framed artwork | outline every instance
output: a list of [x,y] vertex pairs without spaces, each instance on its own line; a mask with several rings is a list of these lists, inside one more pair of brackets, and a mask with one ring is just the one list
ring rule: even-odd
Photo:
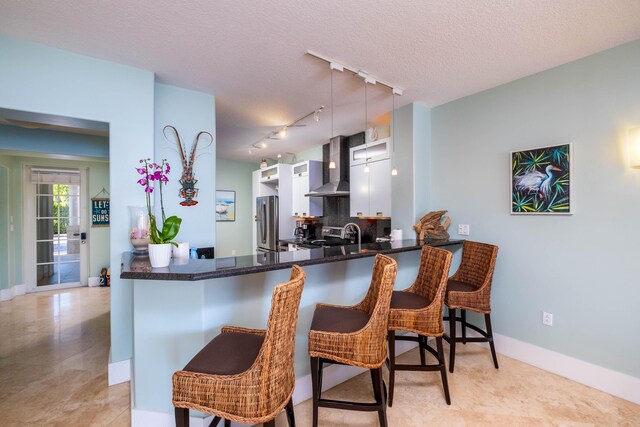
[[230,222],[235,221],[236,197],[235,191],[217,190],[216,193],[216,221],[223,222]]
[[568,215],[572,214],[572,168],[573,156],[572,143],[550,146],[525,150],[513,151],[510,157],[511,163],[511,214],[519,214]]

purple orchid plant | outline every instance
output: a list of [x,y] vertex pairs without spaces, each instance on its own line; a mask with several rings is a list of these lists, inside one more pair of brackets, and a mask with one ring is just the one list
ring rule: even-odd
[[[168,175],[171,170],[169,163],[164,158],[160,164],[151,161],[151,159],[143,159],[139,161],[142,166],[135,169],[142,177],[136,182],[143,187],[145,192],[147,209],[150,221],[150,242],[153,244],[163,244],[170,243],[176,247],[178,244],[172,241],[178,233],[181,225],[182,219],[175,216],[166,217],[163,202],[163,186],[169,182]],[[151,210],[151,194],[153,193],[156,182],[159,188],[162,219],[162,224],[159,229],[156,219]]]

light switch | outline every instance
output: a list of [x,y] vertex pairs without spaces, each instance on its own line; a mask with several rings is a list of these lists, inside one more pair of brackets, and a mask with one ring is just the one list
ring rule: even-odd
[[468,224],[459,224],[458,227],[458,234],[468,236],[470,233],[470,228]]

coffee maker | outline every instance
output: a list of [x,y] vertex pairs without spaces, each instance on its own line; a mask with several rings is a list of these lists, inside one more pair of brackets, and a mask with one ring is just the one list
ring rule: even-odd
[[294,237],[297,242],[301,242],[306,241],[313,237],[312,232],[312,225],[307,223],[302,220],[296,220],[296,227],[294,231]]

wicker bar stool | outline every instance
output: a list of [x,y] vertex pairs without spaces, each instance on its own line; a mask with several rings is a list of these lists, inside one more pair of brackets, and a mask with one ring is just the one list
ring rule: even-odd
[[216,426],[223,417],[226,427],[233,421],[252,424],[262,423],[266,426],[275,426],[275,418],[285,407],[290,427],[295,425],[293,406],[291,399],[295,383],[294,362],[294,341],[300,300],[306,273],[299,267],[294,265],[288,282],[276,286],[273,292],[269,318],[266,331],[229,326],[223,327],[221,333],[211,341],[180,371],[173,374],[173,400],[177,427],[189,426],[189,408],[216,416],[211,425]]
[[[391,258],[378,254],[375,260],[370,287],[363,301],[356,305],[348,307],[323,304],[317,304],[309,334],[309,349],[311,365],[313,400],[313,426],[318,427],[318,407],[364,411],[378,411],[380,426],[387,427],[386,410],[386,390],[382,377],[382,367],[386,358],[386,339],[390,302],[397,271],[397,262]],[[370,369],[376,403],[360,403],[321,399],[323,363],[335,363]]]
[[[450,344],[450,357],[449,368],[450,372],[454,373],[455,353],[456,343],[461,341],[464,345],[468,342],[489,342],[495,368],[499,369],[493,338],[490,315],[491,310],[490,301],[491,286],[495,264],[498,252],[498,247],[493,245],[469,241],[463,241],[463,247],[461,264],[457,272],[448,279],[445,303],[449,310],[449,315],[443,318],[449,321],[449,336],[445,335],[444,339]],[[486,332],[474,325],[467,323],[466,318],[466,310],[483,313],[486,326]],[[466,327],[479,333],[481,337],[466,338]],[[462,327],[462,337],[456,337],[456,324],[460,320]],[[461,309],[461,316],[457,317],[456,309]]]
[[[442,341],[444,330],[443,317],[444,297],[452,255],[449,251],[428,246],[423,246],[421,254],[421,259],[417,278],[410,288],[402,291],[394,291],[392,295],[388,330],[389,356],[388,360],[389,374],[389,406],[392,406],[394,393],[395,371],[440,371],[447,405],[451,403],[448,385]],[[395,340],[412,341],[418,342],[420,350],[420,365],[396,364],[395,359]],[[434,355],[439,363],[426,365],[425,349]],[[437,350],[429,346],[427,342],[427,337],[435,337]],[[418,336],[396,335],[396,331],[406,331],[416,333]]]

